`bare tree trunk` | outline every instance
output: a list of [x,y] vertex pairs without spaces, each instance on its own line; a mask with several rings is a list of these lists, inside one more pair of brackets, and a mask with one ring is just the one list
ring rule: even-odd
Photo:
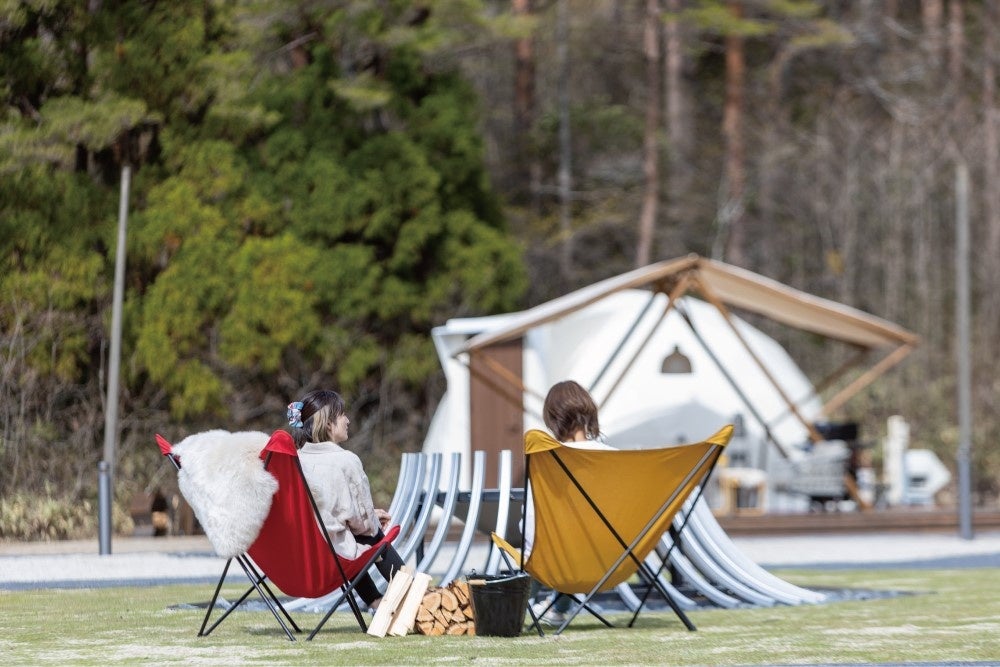
[[[719,234],[713,256],[722,256],[726,261],[739,265],[744,264],[744,240],[743,217],[745,181],[745,154],[742,124],[744,97],[745,75],[744,38],[738,35],[728,35],[725,39],[726,87],[722,130],[725,142],[724,171],[720,209],[718,214]],[[728,5],[729,10],[736,19],[742,17],[742,0],[731,0]]]
[[[534,120],[536,104],[536,91],[535,62],[533,37],[527,36],[517,40],[514,47],[515,55],[515,92],[514,107],[516,142],[515,157],[518,173],[518,188],[529,193],[535,209],[538,210],[538,194],[540,190],[540,166],[530,149],[530,133]],[[531,0],[512,0],[512,11],[517,16],[526,16],[532,13]]]
[[896,26],[898,19],[898,0],[886,0],[880,5],[881,9],[882,24],[879,33],[884,35],[887,43],[890,60],[895,59],[899,53],[899,35]]
[[897,319],[904,306],[903,298],[906,281],[906,253],[904,249],[904,240],[906,233],[906,223],[905,202],[901,201],[899,193],[907,189],[900,184],[900,174],[904,173],[906,157],[903,136],[904,131],[897,122],[892,121],[888,133],[888,169],[884,179],[887,184],[887,227],[883,249],[885,260],[885,275],[883,291],[885,301],[882,311],[888,319]]
[[646,75],[647,93],[644,138],[644,157],[643,166],[645,181],[642,208],[640,216],[638,241],[636,253],[636,266],[644,266],[650,262],[652,244],[657,214],[659,195],[659,143],[658,139],[660,108],[660,50],[659,46],[660,32],[660,11],[659,0],[646,0],[646,8],[644,24],[644,47],[646,62]]
[[[770,225],[777,217],[775,204],[782,177],[789,167],[788,158],[793,153],[788,150],[786,140],[791,134],[788,117],[789,109],[784,103],[784,72],[796,53],[796,49],[790,41],[780,44],[774,57],[769,66],[769,93],[765,101],[764,116],[767,120],[762,129],[760,147],[757,152],[755,189],[757,206],[761,219]],[[755,260],[767,265],[775,252],[779,252],[780,239],[769,236],[755,243]],[[835,252],[830,245],[826,253]]]
[[681,0],[666,0],[667,15],[664,22],[664,56],[665,60],[664,81],[664,96],[666,128],[671,145],[671,152],[682,156],[691,142],[690,134],[687,130],[683,81],[683,47],[680,21],[678,15],[681,8]]
[[848,147],[844,154],[842,168],[840,194],[835,201],[835,206],[839,211],[831,221],[838,229],[825,253],[825,269],[839,279],[839,299],[846,303],[858,303],[856,272],[844,270],[844,266],[857,266],[859,222],[864,216],[858,203],[864,199],[861,195],[863,188],[863,158],[864,144],[863,131],[855,131],[848,140]]
[[987,261],[975,262],[982,269],[978,273],[983,286],[984,302],[979,320],[983,325],[984,340],[995,340],[1000,330],[1000,264],[995,259],[1000,256],[1000,145],[1000,134],[997,127],[996,92],[996,65],[998,4],[997,0],[986,0],[983,10],[984,42],[983,48],[982,133],[984,149],[984,210],[986,221],[986,239],[982,257]]
[[898,0],[884,0],[883,7],[883,15],[887,18],[895,20],[898,14]]
[[929,57],[932,67],[935,72],[940,64],[943,47],[942,30],[942,25],[944,14],[943,0],[921,0],[921,17],[924,29],[924,45]]
[[559,129],[559,156],[558,179],[560,232],[562,239],[560,265],[563,277],[568,277],[570,273],[572,257],[571,163],[572,159],[569,102],[569,14],[568,0],[558,0],[557,7],[556,45],[557,57],[557,86]]
[[682,5],[681,0],[666,0],[667,14],[664,25],[664,98],[666,139],[668,144],[665,185],[666,189],[666,220],[668,228],[678,226],[682,221],[683,202],[691,180],[691,169],[689,165],[693,135],[690,119],[686,88],[683,75],[683,39],[680,21],[678,15]]
[[961,92],[965,61],[964,55],[965,47],[964,18],[964,9],[962,0],[950,0],[949,5],[948,65],[949,79],[949,84],[956,93],[960,96]]
[[[943,261],[948,265],[945,248],[935,248],[933,241],[933,222],[930,218],[934,187],[931,169],[926,172],[915,175],[912,195],[915,201],[926,203],[911,220],[912,245],[909,252],[913,271],[912,289],[916,302],[926,305],[919,310],[916,320],[918,329],[927,335],[929,345],[942,344],[946,342],[935,332],[940,329],[941,314],[943,311],[935,307],[936,300],[932,294],[933,285],[942,283],[932,280],[933,266]],[[929,164],[932,160],[931,154],[925,157]]]

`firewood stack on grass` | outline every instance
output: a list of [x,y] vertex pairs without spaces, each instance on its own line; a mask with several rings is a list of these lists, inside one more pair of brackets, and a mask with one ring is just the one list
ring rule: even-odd
[[417,633],[431,636],[450,635],[475,635],[475,626],[468,584],[462,581],[454,581],[446,586],[429,588],[418,609],[414,628]]
[[369,635],[378,637],[395,636],[404,636],[410,632],[433,636],[450,635],[475,635],[475,627],[468,583],[456,580],[446,586],[436,587],[429,586],[430,576],[424,573],[417,573],[404,566],[393,577],[367,631]]

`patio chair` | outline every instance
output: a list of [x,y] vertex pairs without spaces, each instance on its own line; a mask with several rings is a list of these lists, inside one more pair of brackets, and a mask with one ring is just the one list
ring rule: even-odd
[[[284,608],[268,581],[285,594],[292,597],[319,598],[340,591],[325,615],[307,637],[311,641],[337,608],[346,600],[362,631],[368,630],[353,590],[399,533],[399,526],[393,526],[382,539],[353,560],[338,556],[327,532],[323,529],[319,511],[302,471],[297,451],[289,433],[280,430],[273,433],[259,454],[263,467],[277,482],[277,487],[259,532],[245,551],[229,558],[209,604],[198,636],[207,636],[245,600],[256,591],[275,618],[290,641],[296,640],[292,632],[303,632]],[[235,559],[252,584],[212,625],[208,625],[230,566]],[[176,454],[168,441],[157,434],[156,439],[161,451],[179,471],[183,471],[184,457]],[[211,506],[189,497],[189,503],[203,514],[211,511]],[[206,523],[200,515],[199,522]]]
[[[597,593],[610,590],[637,574],[648,584],[647,595],[655,587],[688,630],[696,629],[660,581],[660,573],[644,562],[689,496],[696,497],[734,431],[729,424],[704,441],[691,444],[640,450],[602,450],[575,448],[561,444],[544,431],[532,430],[524,434],[525,486],[530,484],[535,523],[533,544],[525,559],[524,550],[515,548],[495,533],[492,537],[511,569],[516,567],[557,592],[571,595],[579,604],[570,610],[555,634],[559,634],[584,609],[607,626],[613,626],[590,605]],[[647,598],[643,597],[628,626],[632,627]],[[542,633],[533,611],[534,626]]]

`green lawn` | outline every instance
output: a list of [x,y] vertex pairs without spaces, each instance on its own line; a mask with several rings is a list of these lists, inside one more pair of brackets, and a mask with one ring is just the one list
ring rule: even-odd
[[[378,639],[362,634],[349,614],[337,613],[314,641],[288,642],[268,612],[237,612],[207,638],[196,637],[201,611],[168,609],[177,603],[205,601],[211,586],[176,586],[66,590],[0,591],[0,658],[4,665],[105,665],[113,663],[151,664],[302,665],[359,664],[425,665],[440,664],[627,664],[700,665],[1000,660],[1000,577],[991,568],[929,571],[784,571],[780,576],[804,586],[907,591],[915,594],[875,600],[839,602],[812,606],[700,611],[688,614],[700,630],[688,633],[670,611],[643,614],[636,628],[607,629],[581,615],[561,637],[526,635],[516,638],[414,636]],[[304,626],[318,622],[318,615],[298,615]],[[623,621],[626,615],[612,615],[612,620]]]

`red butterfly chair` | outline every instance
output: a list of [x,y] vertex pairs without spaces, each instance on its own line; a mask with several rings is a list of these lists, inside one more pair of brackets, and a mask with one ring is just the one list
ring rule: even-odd
[[[370,569],[400,532],[400,526],[393,526],[383,539],[363,552],[357,559],[350,560],[336,554],[329,536],[322,528],[320,514],[302,471],[297,451],[289,433],[280,430],[273,433],[260,455],[266,468],[278,481],[278,490],[273,497],[271,507],[258,536],[246,553],[235,558],[253,585],[206,630],[207,625],[232,560],[227,562],[208,608],[198,636],[207,636],[255,590],[268,607],[290,640],[295,641],[288,624],[297,632],[302,632],[267,584],[267,578],[281,591],[292,597],[317,598],[325,596],[339,589],[341,594],[306,640],[312,639],[346,598],[363,632],[368,629],[353,591],[358,582]],[[155,435],[160,450],[180,470],[182,461],[172,452],[172,445],[159,435]]]

